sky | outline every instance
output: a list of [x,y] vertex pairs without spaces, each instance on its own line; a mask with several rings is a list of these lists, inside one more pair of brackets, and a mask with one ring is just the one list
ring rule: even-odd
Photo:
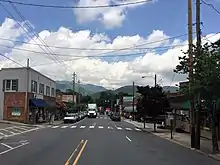
[[[178,63],[178,57],[183,55],[181,50],[187,50],[187,0],[153,0],[136,5],[132,5],[109,8],[96,8],[90,9],[86,8],[82,9],[77,8],[71,9],[45,8],[12,4],[0,1],[0,52],[12,61],[0,56],[0,68],[25,66],[28,57],[30,60],[30,66],[55,80],[71,80],[72,73],[76,72],[81,82],[99,85],[109,88],[117,88],[124,85],[130,85],[134,80],[136,84],[143,85],[152,85],[154,81],[151,76],[157,73],[159,85],[174,85],[181,81],[186,81],[186,75],[173,74],[173,70]],[[220,37],[220,14],[211,7],[201,2],[201,26],[203,42],[210,41],[217,41]],[[141,0],[49,0],[22,0],[22,2],[27,3],[50,5],[81,6],[95,6],[124,3],[136,2]],[[211,4],[220,12],[220,0],[205,0],[205,2]],[[195,0],[193,0],[193,23],[195,23]],[[141,76],[148,76],[142,80]],[[195,25],[192,30],[195,31]]]

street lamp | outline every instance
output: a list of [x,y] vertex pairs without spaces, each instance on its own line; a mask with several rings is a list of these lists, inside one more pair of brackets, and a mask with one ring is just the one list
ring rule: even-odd
[[142,76],[142,78],[148,78],[146,77],[154,78],[154,84],[156,88],[157,82],[157,75],[156,74],[153,76]]

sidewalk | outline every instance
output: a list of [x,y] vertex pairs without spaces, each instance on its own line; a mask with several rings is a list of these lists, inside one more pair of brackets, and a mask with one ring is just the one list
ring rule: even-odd
[[[136,121],[131,121],[133,120],[126,119],[125,122],[132,124],[137,127],[145,131],[150,132],[155,135],[173,142],[183,146],[191,149],[190,144],[191,146],[190,138],[190,134],[186,133],[181,133],[173,132],[173,139],[171,139],[171,135],[170,130],[166,129],[161,129],[157,128],[156,132],[153,132],[153,124],[149,123],[146,123],[146,127],[147,126],[144,130],[144,124]],[[201,137],[201,149],[197,151],[203,154],[205,154],[215,159],[220,161],[220,154],[212,154],[212,141],[209,139]],[[219,145],[220,147],[220,142]]]
[[[12,121],[2,120],[0,120],[0,124],[3,123],[1,124],[6,124],[19,125],[27,126],[31,126],[32,125],[28,124]],[[34,125],[33,124],[33,126],[34,126]]]

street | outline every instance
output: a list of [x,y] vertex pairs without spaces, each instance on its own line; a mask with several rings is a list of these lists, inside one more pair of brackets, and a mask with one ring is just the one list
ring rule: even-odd
[[93,119],[86,118],[75,124],[65,124],[50,126],[46,126],[44,128],[10,137],[0,141],[0,165],[42,165],[46,164],[61,165],[84,165],[88,164],[93,165],[131,165],[135,164],[142,165],[186,165],[217,165],[218,162],[206,156],[151,134],[136,128],[132,125],[123,121],[119,122],[113,122],[106,116]]

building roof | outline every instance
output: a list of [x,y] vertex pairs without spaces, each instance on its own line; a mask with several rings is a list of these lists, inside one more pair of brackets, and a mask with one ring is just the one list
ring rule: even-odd
[[38,71],[37,71],[30,67],[17,67],[13,68],[1,68],[1,70],[14,70],[23,69],[27,69],[27,68],[32,71],[37,73],[44,77],[45,77],[55,83],[56,83],[56,81],[43,74]]

